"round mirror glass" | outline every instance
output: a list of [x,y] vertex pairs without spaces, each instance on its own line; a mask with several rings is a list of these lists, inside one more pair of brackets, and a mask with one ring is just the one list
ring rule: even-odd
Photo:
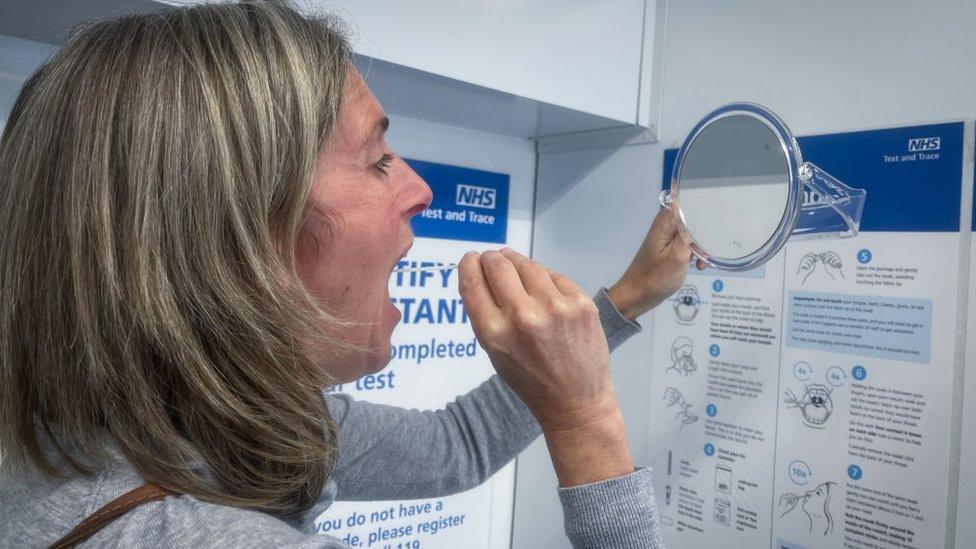
[[706,122],[686,145],[673,184],[678,209],[686,229],[690,234],[703,258],[715,264],[741,261],[757,254],[777,235],[793,195],[790,191],[793,184],[792,167],[784,142],[765,121],[749,113],[732,112]]

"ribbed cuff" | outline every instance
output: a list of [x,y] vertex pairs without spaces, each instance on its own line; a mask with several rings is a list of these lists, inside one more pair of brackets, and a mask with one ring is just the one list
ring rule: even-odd
[[610,299],[606,288],[601,287],[593,299],[598,309],[602,326],[603,326],[609,347],[611,351],[634,335],[640,332],[642,328],[640,324],[627,318],[618,310]]
[[591,484],[558,489],[564,513],[565,531],[575,548],[664,548],[652,485],[651,469],[638,468],[632,474]]

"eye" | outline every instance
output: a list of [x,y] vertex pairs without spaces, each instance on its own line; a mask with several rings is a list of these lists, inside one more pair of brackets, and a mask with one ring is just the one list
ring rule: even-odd
[[386,153],[373,165],[381,174],[385,175],[388,173],[388,169],[393,159],[393,154]]

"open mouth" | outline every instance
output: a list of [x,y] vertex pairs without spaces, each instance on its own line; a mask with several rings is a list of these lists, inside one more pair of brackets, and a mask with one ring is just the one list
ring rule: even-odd
[[401,252],[393,263],[390,269],[391,275],[393,274],[401,260],[408,254],[414,242],[412,237],[409,242]]

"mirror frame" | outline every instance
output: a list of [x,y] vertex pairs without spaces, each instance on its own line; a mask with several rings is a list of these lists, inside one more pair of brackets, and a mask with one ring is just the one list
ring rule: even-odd
[[[767,261],[778,252],[790,237],[796,225],[803,202],[803,183],[799,171],[804,164],[799,147],[794,137],[782,120],[766,108],[754,103],[741,102],[727,105],[714,110],[698,122],[683,143],[675,160],[670,179],[670,192],[666,190],[661,194],[661,204],[674,214],[680,231],[690,238],[692,253],[710,266],[729,271],[746,271],[757,267]],[[779,224],[769,239],[758,250],[739,258],[724,258],[711,255],[703,249],[687,228],[680,206],[680,176],[686,156],[697,137],[712,124],[724,118],[741,115],[748,116],[763,123],[778,140],[786,159],[789,175],[789,189],[784,211]]]

